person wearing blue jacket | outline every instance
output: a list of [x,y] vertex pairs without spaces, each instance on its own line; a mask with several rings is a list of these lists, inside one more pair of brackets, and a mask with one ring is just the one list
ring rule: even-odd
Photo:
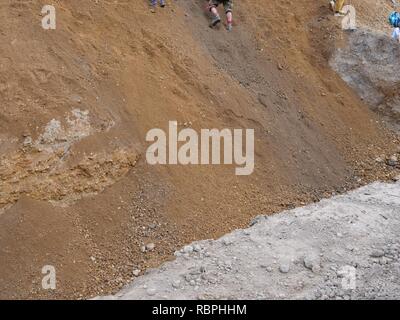
[[398,12],[392,12],[389,17],[389,22],[394,28],[392,35],[392,38],[399,42],[400,44],[400,13]]

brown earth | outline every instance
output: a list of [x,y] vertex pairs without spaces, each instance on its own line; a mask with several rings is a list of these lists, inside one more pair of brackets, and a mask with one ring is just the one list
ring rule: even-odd
[[[233,33],[208,29],[203,0],[173,1],[155,14],[150,13],[146,1],[54,1],[57,11],[57,31],[46,31],[41,28],[41,8],[47,1],[21,1],[3,0],[0,5],[0,246],[0,298],[84,298],[112,293],[133,279],[132,270],[153,268],[170,257],[176,248],[193,240],[217,237],[233,229],[244,226],[257,214],[268,214],[317,200],[375,180],[389,178],[396,174],[395,170],[375,161],[378,156],[398,153],[398,138],[384,128],[382,122],[328,66],[328,59],[335,46],[344,44],[346,36],[339,27],[339,21],[330,14],[325,1],[304,0],[300,7],[297,1],[237,1],[235,8],[235,27]],[[255,128],[256,168],[251,176],[235,176],[232,166],[149,166],[145,160],[147,130],[158,127],[166,129],[172,120],[177,120],[180,127],[207,128]],[[42,267],[49,264],[57,269],[57,291],[46,291],[41,288]],[[141,252],[141,245],[154,242],[155,248],[150,252]],[[369,11],[361,11],[360,18],[368,23]],[[364,4],[374,9],[377,1]]]

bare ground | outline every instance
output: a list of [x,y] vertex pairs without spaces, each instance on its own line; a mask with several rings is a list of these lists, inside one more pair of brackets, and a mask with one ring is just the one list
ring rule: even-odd
[[398,237],[400,230],[400,183],[394,184],[375,183],[347,194],[322,201],[316,204],[287,211],[271,216],[259,216],[252,222],[252,226],[246,229],[237,230],[217,240],[210,240],[193,243],[176,252],[176,260],[163,265],[158,269],[150,270],[114,296],[105,297],[101,299],[223,299],[321,299],[325,300],[374,299],[400,299],[400,243]]
[[[28,2],[6,0],[0,6],[0,224],[0,298],[83,298],[115,292],[134,279],[133,269],[146,270],[170,259],[176,249],[195,240],[218,237],[237,228],[244,227],[256,215],[269,214],[313,202],[379,179],[389,179],[397,174],[395,166],[387,166],[385,159],[399,153],[397,137],[385,129],[380,119],[328,65],[329,56],[344,37],[327,7],[308,0],[300,7],[297,1],[239,1],[235,10],[235,28],[232,34],[208,28],[201,1],[177,1],[153,15],[149,12],[146,1],[55,1],[59,27],[52,33],[41,29],[39,12],[46,1]],[[207,128],[254,128],[256,132],[256,171],[250,177],[235,177],[231,167],[150,167],[144,161],[146,132],[154,127],[166,128],[169,120],[177,120],[180,127]],[[58,287],[57,291],[43,291],[40,285],[42,265],[53,264],[57,271]],[[154,251],[142,253],[141,246],[154,242]],[[290,8],[291,14],[282,22]]]

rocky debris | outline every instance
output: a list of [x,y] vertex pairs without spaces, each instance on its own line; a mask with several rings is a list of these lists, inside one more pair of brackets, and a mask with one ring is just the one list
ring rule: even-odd
[[31,136],[26,136],[24,139],[24,140],[22,144],[24,148],[27,148],[32,147],[33,143],[33,140]]
[[304,258],[303,262],[305,267],[313,271],[314,272],[318,272],[320,269],[320,258],[317,256],[313,254],[310,254],[305,257]]
[[382,250],[375,250],[371,253],[371,257],[378,258],[383,257],[384,255],[384,251]]
[[148,288],[146,291],[149,296],[154,296],[156,294],[156,290],[152,288]]
[[181,285],[181,281],[180,280],[176,280],[172,282],[172,286],[176,289],[179,289]]
[[[251,228],[243,230],[237,230],[219,240],[209,240],[193,243],[176,252],[177,257],[175,261],[165,263],[161,268],[138,278],[115,296],[102,297],[97,299],[201,299],[329,299],[339,300],[362,299],[400,299],[400,283],[394,279],[400,279],[400,213],[400,183],[387,184],[383,183],[375,183],[342,196],[327,199],[315,204],[299,208],[268,217],[261,216],[253,220]],[[157,288],[156,292],[148,288]]]
[[185,253],[189,254],[193,252],[193,247],[189,245],[187,247],[186,245],[183,249],[184,253]]
[[140,275],[141,271],[142,270],[136,269],[134,270],[133,270],[132,274],[134,275],[132,276],[138,277]]
[[149,244],[143,245],[140,247],[141,252],[145,253],[148,252],[153,251],[155,248],[155,244],[153,243],[147,243]]
[[[357,91],[361,98],[371,105],[372,109],[378,112],[387,122],[392,128],[400,132],[400,98],[398,89],[400,82],[400,67],[398,63],[400,56],[400,49],[398,43],[392,40],[389,35],[367,29],[360,28],[360,29],[349,34],[349,47],[338,49],[331,59],[330,64],[335,71],[353,88]],[[391,158],[386,163],[391,166],[396,166],[398,162],[397,158]],[[382,161],[386,160],[381,158]]]
[[146,250],[149,251],[153,251],[155,248],[155,244],[153,243],[148,243],[146,246]]
[[286,262],[282,263],[279,267],[279,271],[282,273],[288,273],[290,270],[290,264],[289,262]]
[[387,158],[387,164],[390,166],[394,167],[398,165],[398,157],[396,155],[392,155],[388,160]]

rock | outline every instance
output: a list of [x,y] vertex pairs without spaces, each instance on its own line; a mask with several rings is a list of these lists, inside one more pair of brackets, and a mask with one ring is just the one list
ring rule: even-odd
[[132,274],[136,277],[140,275],[141,270],[137,269],[136,269],[134,270],[133,270]]
[[154,243],[150,243],[146,245],[146,249],[147,251],[151,251],[154,250],[155,246],[155,244]]
[[200,252],[201,250],[201,246],[199,245],[195,245],[194,244],[193,249],[195,252]]
[[33,143],[33,141],[31,137],[29,136],[25,137],[25,138],[23,142],[23,147],[31,147]]
[[382,250],[376,249],[378,250],[371,251],[373,252],[369,255],[374,258],[379,258],[384,256],[384,251]]
[[156,290],[152,288],[150,288],[146,290],[147,294],[150,296],[154,296],[156,294]]
[[398,159],[396,155],[391,156],[387,161],[387,164],[390,166],[397,166],[398,162]]
[[183,250],[185,253],[192,253],[193,251],[193,247],[189,245],[188,245],[184,247]]
[[400,175],[398,175],[393,178],[391,179],[395,182],[396,182],[400,181]]
[[181,282],[180,280],[177,280],[172,283],[172,287],[176,289],[180,288]]
[[311,270],[314,272],[318,272],[320,269],[320,258],[316,255],[309,255],[305,256],[303,261],[306,268]]
[[290,263],[286,262],[282,263],[279,267],[279,271],[282,273],[288,273],[290,270]]

